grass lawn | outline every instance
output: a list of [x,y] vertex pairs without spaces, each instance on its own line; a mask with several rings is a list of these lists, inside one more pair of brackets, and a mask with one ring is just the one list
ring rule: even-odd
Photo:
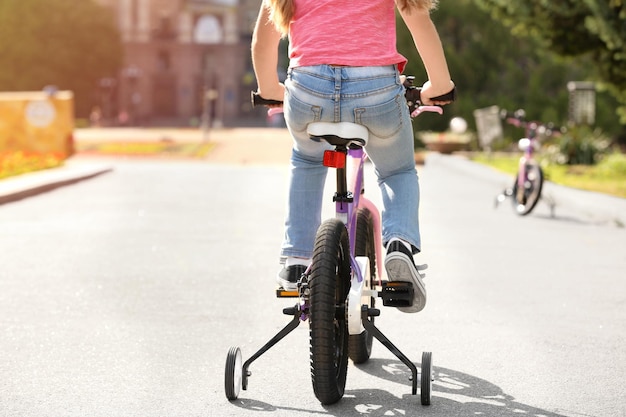
[[[579,165],[563,165],[551,164],[541,161],[546,180],[568,187],[603,193],[619,197],[626,198],[626,155],[616,153],[608,156],[595,166]],[[489,166],[513,176],[516,174],[520,154],[495,154],[489,155],[482,153],[477,153],[470,156],[470,160]]]

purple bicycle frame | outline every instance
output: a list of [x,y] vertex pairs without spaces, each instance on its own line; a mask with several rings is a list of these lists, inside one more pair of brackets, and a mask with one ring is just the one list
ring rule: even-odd
[[[354,149],[348,149],[346,159],[346,180],[349,191],[352,192],[353,201],[349,203],[338,201],[336,203],[336,217],[342,220],[346,226],[348,231],[350,248],[351,253],[350,257],[352,269],[356,272],[359,283],[364,279],[356,263],[355,255],[356,241],[357,218],[358,208],[367,208],[373,217],[374,231],[374,240],[377,264],[377,270],[382,272],[382,254],[381,221],[379,212],[375,204],[363,195],[364,189],[364,164],[368,156],[362,147]],[[378,275],[378,283],[380,286],[380,275]]]

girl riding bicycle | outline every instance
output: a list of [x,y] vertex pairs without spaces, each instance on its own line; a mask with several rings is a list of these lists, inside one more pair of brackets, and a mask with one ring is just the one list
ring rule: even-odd
[[[322,197],[327,169],[322,163],[324,151],[331,148],[326,142],[313,142],[305,129],[312,122],[351,122],[364,125],[369,131],[367,153],[374,166],[382,193],[384,209],[382,214],[383,242],[387,249],[385,267],[390,281],[407,281],[413,284],[415,296],[412,306],[399,308],[406,312],[422,311],[426,302],[426,289],[412,257],[421,249],[418,214],[419,200],[419,185],[413,154],[413,131],[400,75],[408,61],[396,51],[395,0],[264,0],[255,27],[252,43],[252,58],[258,85],[258,94],[264,98],[284,103],[285,121],[294,141],[292,154],[288,206],[281,256],[286,257],[285,266],[277,278],[284,289],[295,289],[297,281],[311,261],[316,232],[321,222]],[[454,90],[439,36],[430,17],[430,10],[435,6],[436,0],[397,0],[398,9],[411,33],[430,80],[423,85],[421,95],[423,104],[447,105],[452,100],[444,96]],[[279,82],[277,70],[279,41],[285,35],[289,35],[289,72],[284,85]]]

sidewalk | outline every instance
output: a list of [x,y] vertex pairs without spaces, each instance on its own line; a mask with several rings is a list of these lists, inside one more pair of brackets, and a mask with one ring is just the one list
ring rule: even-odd
[[153,129],[131,128],[91,128],[87,129],[75,129],[75,139],[78,143],[101,142],[157,142],[161,141],[185,143],[202,143],[207,142],[215,145],[205,159],[211,163],[246,164],[287,164],[291,153],[291,138],[286,129],[280,128],[229,128],[211,129],[207,134],[198,129],[157,128]]
[[[76,141],[104,140],[157,140],[198,141],[207,140],[216,145],[205,159],[209,163],[245,165],[284,165],[288,163],[291,150],[291,140],[286,129],[260,128],[231,128],[211,131],[208,136],[204,136],[200,130],[191,129],[76,129]],[[83,158],[79,155],[66,161],[63,167],[41,171],[0,180],[0,205],[35,195],[97,176],[112,171],[115,163],[111,159]],[[553,206],[557,216],[574,214],[578,218],[593,224],[608,224],[619,227],[626,227],[626,199],[597,193],[573,189],[546,182],[544,186],[543,199]],[[510,183],[510,177],[483,165],[474,163],[462,157],[453,155],[429,154],[425,164],[438,163],[493,184],[495,189]]]

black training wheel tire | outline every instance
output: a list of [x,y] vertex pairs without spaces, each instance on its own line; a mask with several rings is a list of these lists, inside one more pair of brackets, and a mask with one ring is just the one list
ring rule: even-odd
[[237,347],[231,347],[227,355],[225,370],[225,391],[227,399],[230,401],[236,400],[238,397],[242,386],[243,372],[242,357],[240,349]]
[[[365,256],[369,258],[370,270],[370,276],[364,278],[369,281],[369,288],[373,287],[376,274],[376,251],[374,235],[374,223],[372,214],[367,208],[360,208],[357,214],[355,253],[356,256]],[[349,356],[355,364],[364,363],[370,359],[373,343],[373,335],[365,329],[360,335],[349,335]],[[375,308],[375,297],[371,297],[369,307]],[[369,321],[374,322],[374,317],[371,317]]]
[[322,404],[333,404],[342,398],[345,388],[348,358],[348,335],[346,300],[350,285],[349,241],[346,228],[342,222],[336,219],[331,219],[324,222],[318,230],[315,241],[311,272],[309,278],[310,300],[310,360],[313,388],[316,396]]
[[421,404],[424,405],[431,405],[432,387],[433,375],[432,362],[432,352],[422,352],[421,373],[421,388],[420,386]]
[[526,172],[526,177],[524,181],[524,190],[519,190],[517,178],[520,174],[516,175],[516,179],[513,185],[512,195],[514,208],[519,215],[523,216],[528,214],[534,209],[540,198],[544,179],[543,172],[539,164],[533,161],[527,163],[525,168]]

